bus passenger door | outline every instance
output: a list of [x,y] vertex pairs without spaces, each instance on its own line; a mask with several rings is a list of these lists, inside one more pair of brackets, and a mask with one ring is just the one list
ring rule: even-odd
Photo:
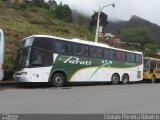
[[156,61],[151,60],[150,65],[150,74],[154,74],[156,69]]
[[155,74],[156,72],[156,78],[159,79],[160,79],[160,61],[157,61],[156,69]]
[[43,64],[43,52],[40,50],[36,49],[32,49],[31,54],[31,59],[30,57],[31,62],[30,63],[31,67],[30,71],[31,69],[30,73],[31,71],[31,76],[32,82],[41,82],[43,79],[43,66],[42,68]]
[[53,61],[52,52],[48,52],[43,50],[37,49],[33,49],[31,53],[31,67],[32,65],[31,72],[31,76],[32,82],[48,82],[49,75],[51,70]]

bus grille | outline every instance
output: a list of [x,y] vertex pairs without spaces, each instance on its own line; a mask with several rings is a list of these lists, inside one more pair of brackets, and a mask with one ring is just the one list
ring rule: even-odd
[[137,78],[141,78],[141,71],[138,71],[137,74]]

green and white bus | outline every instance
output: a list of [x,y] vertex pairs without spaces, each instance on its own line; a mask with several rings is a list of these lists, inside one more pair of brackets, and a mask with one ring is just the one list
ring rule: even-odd
[[2,80],[4,76],[4,34],[1,28],[0,31],[0,80]]
[[78,39],[66,39],[52,36],[40,35],[34,35],[24,39],[22,42],[21,47],[18,51],[16,63],[17,69],[14,74],[14,79],[18,81],[25,82],[50,82],[54,86],[59,87],[64,85],[69,82],[105,82],[109,81],[113,84],[117,84],[121,82],[126,85],[129,81],[138,81],[143,79],[143,62],[142,64],[143,55],[141,52],[131,51],[121,49],[113,48],[109,46],[104,44],[86,41]]

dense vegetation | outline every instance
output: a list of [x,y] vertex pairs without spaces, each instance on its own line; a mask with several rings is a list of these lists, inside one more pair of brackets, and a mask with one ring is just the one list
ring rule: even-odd
[[137,28],[131,28],[123,29],[120,35],[120,38],[125,42],[130,43],[134,43],[139,44],[139,47],[140,45],[142,51],[144,52],[146,56],[153,56],[153,54],[156,54],[158,49],[158,45],[156,45],[156,42],[152,36],[149,29],[145,27],[141,27]]
[[140,46],[144,49],[145,49],[145,45],[148,44],[153,44],[154,46],[155,42],[148,28],[144,27],[140,27],[138,28],[130,28],[122,30],[121,35],[120,33],[120,38],[125,42],[132,43],[136,43],[140,44]]
[[94,35],[95,35],[90,29],[88,26],[80,26],[75,24],[64,22],[63,20],[59,20],[55,14],[50,8],[43,6],[43,7],[38,5],[32,4],[26,5],[28,4],[15,4],[0,0],[0,28],[4,30],[5,36],[5,55],[6,53],[5,60],[5,64],[9,64],[11,66],[11,70],[13,68],[15,59],[16,57],[16,50],[17,50],[20,43],[23,38],[34,34],[44,34],[62,37],[69,38],[77,38],[90,40],[94,40]]
[[[11,71],[13,70],[15,58],[16,58],[16,51],[22,39],[30,35],[37,34],[43,34],[57,36],[67,38],[77,38],[90,40],[94,41],[95,34],[94,32],[97,20],[97,14],[96,12],[90,17],[79,12],[75,10],[71,10],[68,5],[62,3],[58,4],[53,0],[49,0],[47,4],[42,0],[34,0],[34,3],[21,4],[13,3],[8,2],[8,0],[0,0],[0,28],[4,30],[5,34],[5,49],[6,53],[5,58],[5,64],[11,66]],[[137,19],[133,20],[131,19],[127,24],[122,21],[120,25],[116,24],[108,23],[107,18],[109,17],[105,13],[101,13],[100,19],[100,23],[104,28],[103,32],[111,32],[116,35],[121,37],[121,41],[129,43],[136,43],[140,44],[143,51],[145,55],[154,57],[153,53],[157,53],[157,46],[154,44],[159,43],[156,38],[154,34],[153,30],[148,29],[148,27],[142,27],[144,26],[137,23],[139,23]],[[154,29],[158,30],[158,26],[154,25]],[[99,42],[107,42],[103,40],[105,39],[100,39]],[[136,20],[136,24],[135,24],[134,28],[131,23],[135,23]],[[149,24],[147,21],[146,26]]]
[[158,42],[157,46],[160,42],[160,26],[156,25],[157,24],[151,23],[151,22],[137,16],[132,16],[129,21],[124,21],[120,20],[115,22],[111,21],[109,23],[107,29],[107,31],[112,32],[114,34],[119,36],[124,29],[128,29],[132,28],[130,29],[135,28],[135,29],[138,28],[144,28],[144,27],[149,30],[149,32],[151,36],[155,41],[157,44]]

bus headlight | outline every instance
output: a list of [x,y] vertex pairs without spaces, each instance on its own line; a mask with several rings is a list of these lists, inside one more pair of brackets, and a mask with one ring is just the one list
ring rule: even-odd
[[21,72],[21,75],[27,75],[27,72]]
[[15,72],[14,75],[27,75],[29,73],[25,72]]

